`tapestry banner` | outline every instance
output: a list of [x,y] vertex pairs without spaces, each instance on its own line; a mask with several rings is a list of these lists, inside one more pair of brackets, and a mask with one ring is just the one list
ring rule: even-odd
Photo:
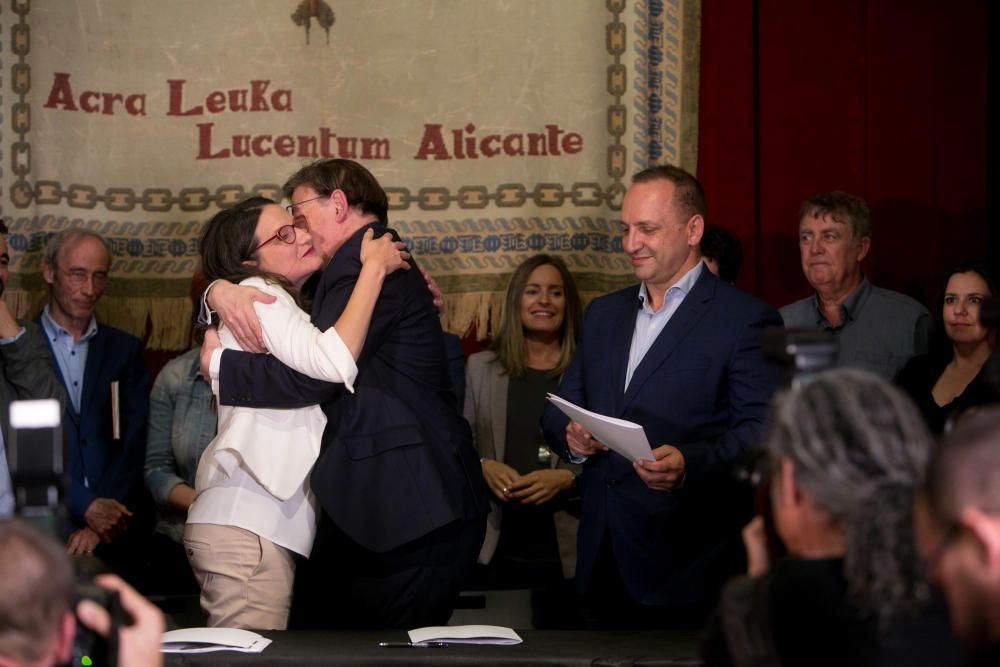
[[188,343],[190,277],[198,264],[198,241],[203,225],[215,212],[253,194],[281,199],[280,186],[298,167],[324,157],[352,158],[366,165],[387,189],[391,223],[445,292],[444,327],[463,334],[473,322],[482,337],[498,317],[503,288],[516,265],[535,252],[555,253],[567,262],[586,298],[631,283],[631,266],[622,252],[617,213],[631,173],[664,161],[695,170],[700,0],[372,0],[364,3],[329,0],[173,0],[167,3],[144,0],[12,0],[0,9],[0,214],[9,228],[11,275],[5,297],[20,316],[33,316],[47,296],[41,270],[45,239],[60,229],[80,225],[99,231],[112,245],[112,277],[98,310],[98,318],[142,337],[151,321],[150,348],[181,349]]

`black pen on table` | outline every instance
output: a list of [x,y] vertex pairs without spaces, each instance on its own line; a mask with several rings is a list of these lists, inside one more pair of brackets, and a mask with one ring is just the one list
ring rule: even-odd
[[390,648],[445,648],[449,647],[449,643],[445,642],[437,641],[409,642],[388,642],[384,641],[377,644],[381,647]]

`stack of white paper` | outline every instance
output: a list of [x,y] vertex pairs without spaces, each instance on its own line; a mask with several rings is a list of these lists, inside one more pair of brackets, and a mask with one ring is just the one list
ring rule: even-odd
[[200,653],[216,651],[235,651],[249,653],[260,653],[270,644],[271,640],[251,631],[227,628],[189,628],[169,631],[164,634],[161,641],[161,651],[165,653]]
[[415,644],[421,642],[436,642],[460,644],[505,645],[519,644],[523,641],[513,629],[499,626],[483,625],[464,625],[460,626],[445,626],[427,627],[410,630],[408,634],[411,642]]
[[655,461],[643,427],[639,424],[589,411],[551,393],[546,396],[551,402],[572,420],[577,422],[595,438],[632,462],[640,460]]

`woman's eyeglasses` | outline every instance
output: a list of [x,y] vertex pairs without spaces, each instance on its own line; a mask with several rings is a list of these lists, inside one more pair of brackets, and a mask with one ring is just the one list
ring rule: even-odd
[[255,252],[275,239],[277,239],[287,244],[295,243],[296,237],[295,225],[290,224],[279,227],[276,233],[255,247],[252,252]]

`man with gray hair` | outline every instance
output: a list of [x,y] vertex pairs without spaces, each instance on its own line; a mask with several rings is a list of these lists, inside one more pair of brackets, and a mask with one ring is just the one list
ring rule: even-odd
[[926,308],[915,300],[902,294],[874,286],[862,275],[861,264],[871,248],[871,227],[868,207],[860,198],[841,192],[829,192],[816,195],[803,203],[799,213],[799,243],[803,273],[815,292],[811,296],[783,307],[779,310],[787,328],[814,328],[832,332],[838,341],[837,365],[868,369],[891,381],[912,355],[926,353],[930,317]]
[[43,265],[43,278],[49,284],[50,300],[36,320],[43,330],[55,370],[69,397],[63,416],[63,432],[69,447],[71,482],[67,500],[70,517],[76,529],[68,539],[69,552],[76,554],[95,552],[119,573],[135,572],[139,559],[136,552],[146,523],[152,524],[152,512],[142,482],[148,414],[149,380],[138,339],[118,329],[97,322],[94,311],[109,281],[110,253],[107,243],[99,234],[81,227],[71,227],[52,236],[47,243]]
[[955,429],[933,453],[927,467],[926,476],[917,498],[915,523],[919,548],[931,581],[943,590],[950,610],[952,626],[975,665],[1000,665],[1000,406],[992,406],[968,414],[959,421]]

